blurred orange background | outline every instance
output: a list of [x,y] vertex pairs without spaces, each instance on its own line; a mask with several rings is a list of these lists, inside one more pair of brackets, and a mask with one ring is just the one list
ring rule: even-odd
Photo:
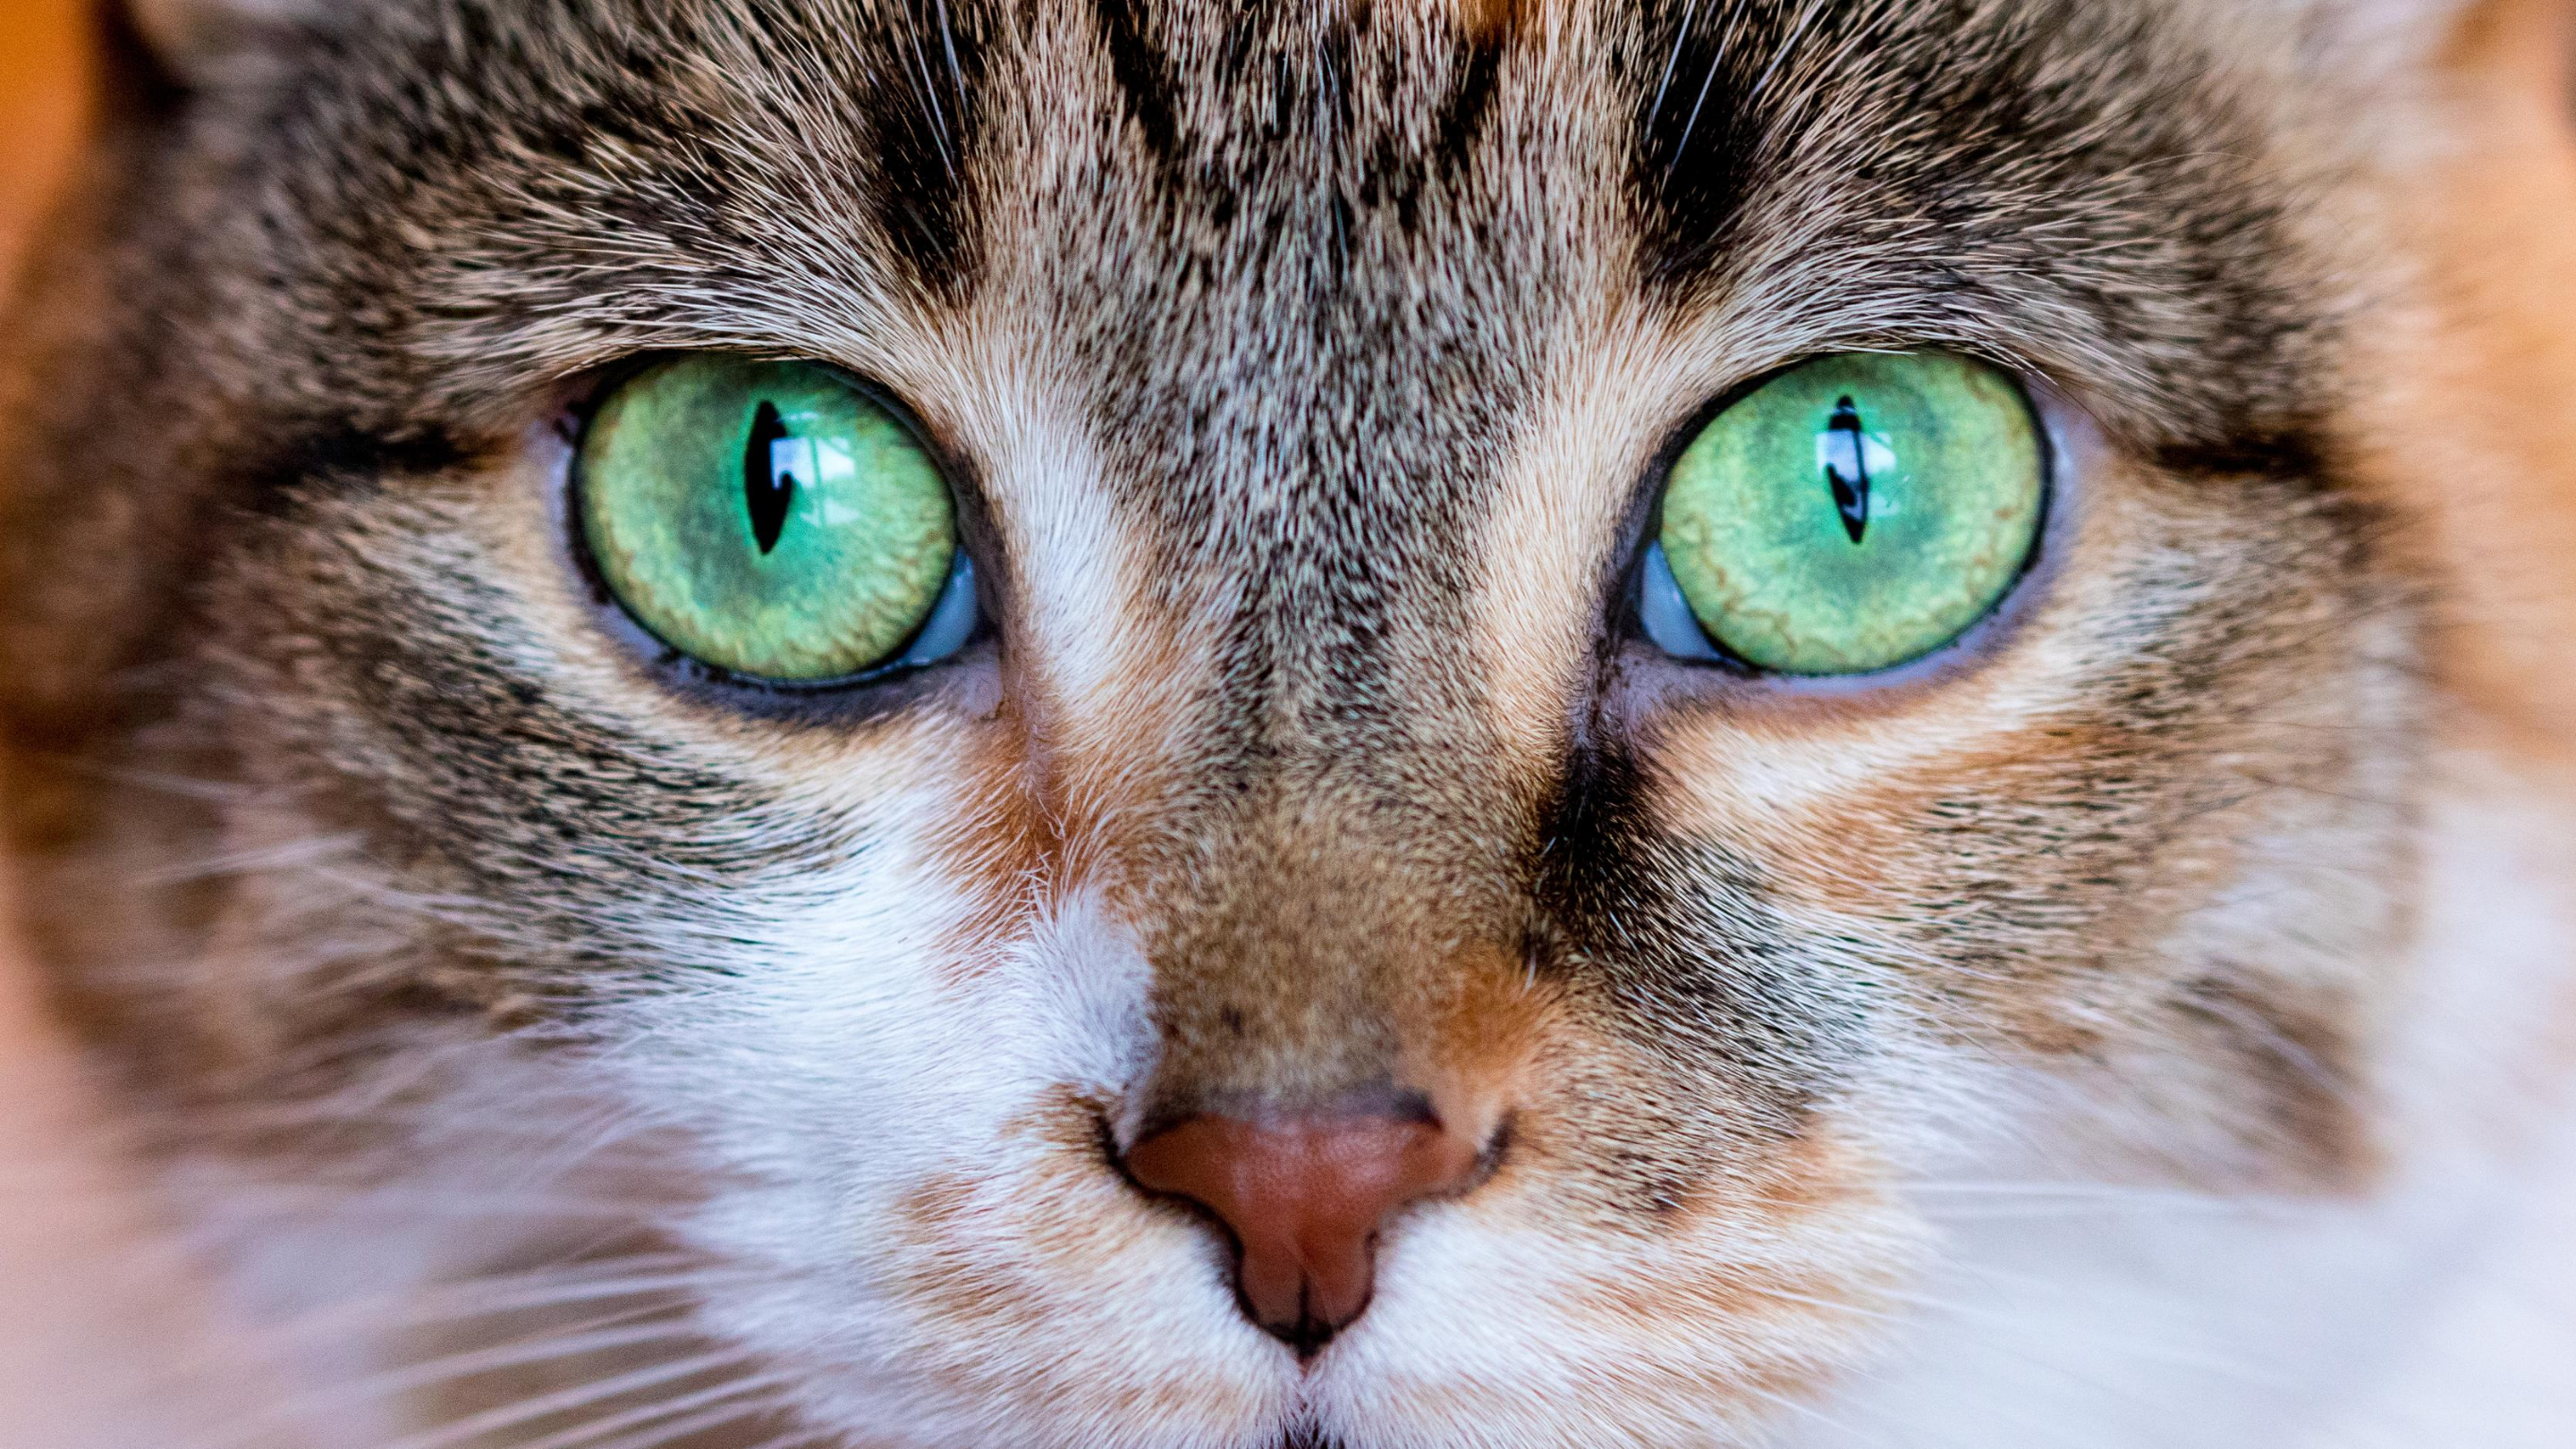
[[65,172],[87,114],[89,6],[81,0],[0,0],[0,278],[13,274],[31,228]]

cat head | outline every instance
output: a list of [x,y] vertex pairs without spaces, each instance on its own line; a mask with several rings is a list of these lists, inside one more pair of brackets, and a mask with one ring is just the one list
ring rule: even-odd
[[71,864],[37,913],[72,1000],[197,1154],[257,1172],[427,1184],[616,1137],[656,1198],[641,1227],[697,1262],[688,1323],[771,1404],[856,1443],[1255,1446],[1738,1442],[1861,1362],[1934,1242],[1905,1186],[1979,1143],[2065,1129],[2086,1166],[2206,1184],[2328,1189],[2369,1171],[2373,1043],[2404,918],[2421,571],[2357,458],[2346,357],[2381,279],[2334,84],[2283,85],[2328,39],[2299,13],[2132,3],[1343,5],[387,1],[322,13],[146,7],[146,27],[195,87],[124,130],[91,261],[63,264],[14,372],[25,436],[4,525],[23,839]]

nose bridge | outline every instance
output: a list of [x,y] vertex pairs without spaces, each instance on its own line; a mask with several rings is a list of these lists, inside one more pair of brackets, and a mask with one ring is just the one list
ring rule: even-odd
[[1183,428],[1187,457],[1238,486],[1233,505],[1259,526],[1195,538],[1176,558],[1171,593],[1206,644],[1189,724],[1167,742],[1156,824],[1135,878],[1135,911],[1148,947],[1161,1055],[1144,1116],[1322,1102],[1401,1082],[1426,999],[1461,954],[1487,949],[1516,916],[1520,816],[1502,771],[1462,601],[1473,457],[1384,379],[1334,374],[1338,404]]
[[1248,1319],[1308,1358],[1361,1316],[1372,1298],[1381,1243],[1424,1202],[1469,1194],[1492,1171],[1512,1108],[1509,1084],[1461,1040],[1459,1005],[1492,1005],[1504,955],[1493,940],[1515,894],[1506,831],[1464,828],[1470,794],[1456,778],[1379,757],[1365,766],[1348,757],[1276,760],[1254,789],[1194,829],[1194,846],[1168,873],[1163,928],[1150,943],[1161,1053],[1151,1078],[1134,1097],[1118,1145],[1131,1184],[1194,1207],[1227,1244],[1236,1299]]
[[1522,814],[1478,732],[1467,683],[1405,649],[1383,649],[1335,673],[1280,649],[1213,713],[1227,722],[1202,734],[1197,757],[1180,772],[1134,901],[1151,964],[1153,1013],[1162,1053],[1144,1115],[1230,1110],[1248,1101],[1291,1107],[1405,1082],[1408,1053],[1422,1045],[1423,1019],[1464,958],[1514,952],[1513,924],[1525,914],[1518,856]]
[[1272,1109],[1337,1099],[1393,1082],[1399,1074],[1411,1009],[1467,921],[1443,918],[1445,902],[1426,898],[1418,844],[1388,837],[1327,782],[1310,779],[1239,818],[1217,844],[1203,839],[1152,943],[1154,1015],[1163,1045],[1148,1111],[1158,1115],[1241,1110],[1256,1101]]

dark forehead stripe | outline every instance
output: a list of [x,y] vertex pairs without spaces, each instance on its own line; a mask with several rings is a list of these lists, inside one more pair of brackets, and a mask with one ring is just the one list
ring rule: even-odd
[[[2003,11],[1934,0],[1909,6],[1831,3],[1827,0],[1648,0],[1639,8],[1638,44],[1618,57],[1623,83],[1639,108],[1632,178],[1640,203],[1642,270],[1658,286],[1677,293],[1721,270],[1746,235],[1746,207],[1759,191],[1845,168],[1846,178],[1881,187],[1880,201],[1910,200],[1909,187],[1945,170],[1958,195],[1973,196],[1998,147],[2049,143],[2021,108],[2021,81],[2042,47],[2034,33],[1983,34]],[[1852,101],[1868,101],[1865,130],[1835,119],[1853,113]]]
[[[1501,436],[1515,389],[1507,373],[1549,319],[1539,308],[1498,306],[1545,268],[1481,212],[1466,183],[1501,88],[1499,48],[1440,12],[1373,8],[1343,14],[1306,6],[1143,5],[1134,0],[1093,0],[1111,124],[1095,199],[1064,216],[1053,286],[1080,325],[1067,341],[1082,360],[1102,436],[1121,460],[1113,475],[1185,553],[1219,539],[1234,548],[1343,543],[1368,527],[1389,548],[1421,529],[1471,521],[1455,508],[1477,440]],[[1048,128],[1058,138],[1097,134],[1080,123]]]
[[2330,314],[2312,279],[2315,266],[2283,220],[2299,180],[2214,56],[2163,7],[2140,0],[2020,0],[2016,3],[1837,4],[1827,0],[1645,0],[1634,42],[1612,56],[1637,109],[1629,179],[1641,275],[1676,310],[1699,310],[1776,260],[1775,238],[1799,234],[1824,267],[1805,291],[1907,299],[1905,330],[1861,326],[1849,346],[1973,345],[2013,362],[2094,374],[2117,388],[2099,399],[2121,440],[2182,463],[2253,459],[2272,472],[2312,456]]
[[[1222,226],[1233,221],[1249,168],[1267,158],[1243,153],[1246,144],[1289,144],[1301,109],[1314,111],[1319,140],[1368,138],[1357,197],[1337,200],[1346,212],[1392,205],[1409,231],[1419,223],[1423,189],[1435,180],[1454,184],[1463,176],[1495,96],[1504,29],[1493,25],[1458,29],[1453,46],[1460,56],[1449,92],[1434,108],[1430,147],[1418,149],[1392,144],[1387,133],[1364,122],[1372,98],[1361,97],[1360,48],[1368,17],[1294,6],[1248,5],[1225,16],[1219,35],[1194,37],[1217,62],[1205,75],[1183,76],[1167,51],[1166,23],[1186,27],[1192,18],[1185,9],[1153,13],[1133,0],[1095,0],[1094,15],[1123,110],[1160,172],[1167,202],[1177,212],[1196,206]],[[1195,98],[1202,115],[1232,109],[1234,135],[1185,132],[1181,108]],[[1302,99],[1290,67],[1312,71],[1312,95]],[[1340,223],[1345,231],[1356,219],[1346,213]]]
[[882,183],[874,193],[878,222],[927,291],[954,303],[971,283],[977,245],[969,179],[985,124],[988,38],[977,23],[980,17],[942,0],[899,0],[886,9],[870,85]]
[[1099,0],[1095,10],[1110,62],[1111,72],[1127,114],[1139,131],[1150,154],[1165,168],[1176,167],[1180,160],[1179,125],[1173,106],[1174,81],[1168,62],[1132,0]]
[[1453,181],[1465,172],[1494,103],[1503,51],[1502,35],[1487,30],[1470,35],[1463,41],[1468,51],[1454,87],[1440,111],[1434,133],[1437,138],[1434,153],[1441,178]]
[[[1439,843],[1477,839],[1472,776],[1493,758],[1464,616],[1481,559],[1472,537],[1557,321],[1540,284],[1560,272],[1543,208],[1569,193],[1540,153],[1515,156],[1517,213],[1501,215],[1478,169],[1500,157],[1497,117],[1514,114],[1507,40],[1471,35],[1445,9],[1089,0],[1080,70],[1092,91],[1038,99],[1070,113],[1032,129],[1059,150],[1047,171],[1098,178],[1049,192],[1037,226],[1048,262],[1035,283],[1051,298],[1105,458],[1103,479],[1157,558],[1152,585],[1213,666],[1189,708],[1189,891],[1207,919],[1174,926],[1165,954],[1208,962],[1288,952],[1263,914],[1325,908],[1330,871],[1295,856],[1303,819],[1334,814],[1336,840],[1395,859],[1464,851],[1423,845],[1425,821]],[[1282,981],[1325,991],[1312,969],[1283,967]]]

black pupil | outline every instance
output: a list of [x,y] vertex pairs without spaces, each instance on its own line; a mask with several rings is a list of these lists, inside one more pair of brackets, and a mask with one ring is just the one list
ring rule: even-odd
[[774,403],[764,400],[758,406],[745,450],[743,469],[747,511],[757,546],[764,556],[773,551],[783,530],[797,484],[786,457],[774,445],[792,437]]
[[1852,396],[1842,396],[1829,419],[1825,471],[1837,510],[1851,543],[1861,543],[1868,522],[1870,482],[1864,448],[1864,424]]

